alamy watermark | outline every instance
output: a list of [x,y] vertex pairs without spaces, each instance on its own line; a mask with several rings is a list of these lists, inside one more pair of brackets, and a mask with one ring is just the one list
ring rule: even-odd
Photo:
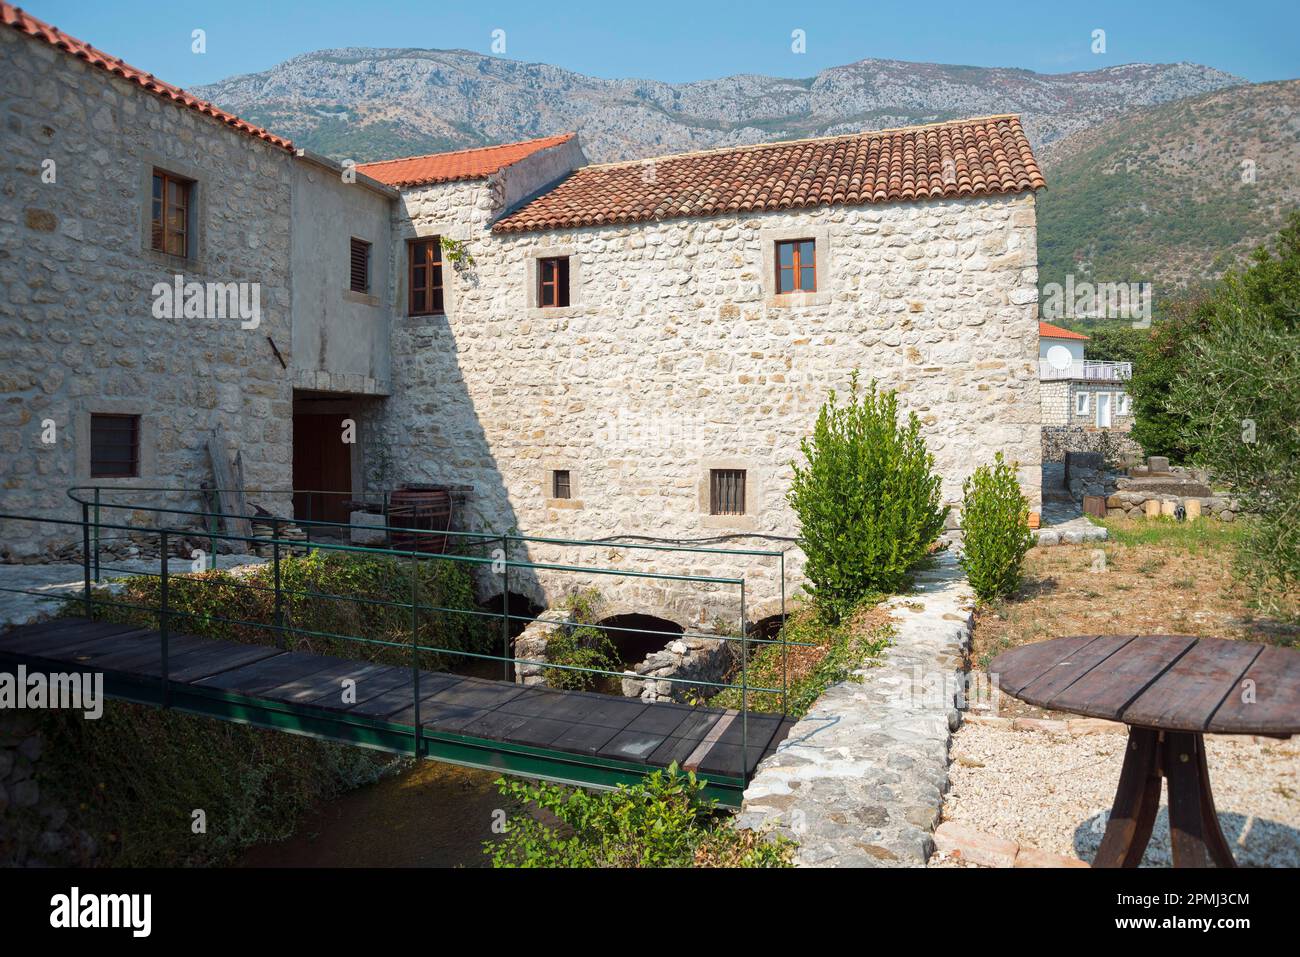
[[88,721],[102,717],[104,698],[102,672],[86,673],[28,672],[25,665],[19,664],[13,673],[0,673],[0,711],[13,710],[81,710]]
[[210,282],[186,281],[182,274],[175,274],[172,283],[158,282],[151,289],[153,298],[152,315],[160,319],[239,319],[241,329],[252,330],[260,326],[260,282]]
[[1073,274],[1067,274],[1064,284],[1053,282],[1044,284],[1039,316],[1047,320],[1074,319],[1115,319],[1131,321],[1136,329],[1150,326],[1152,311],[1152,284],[1148,282],[1076,282]]

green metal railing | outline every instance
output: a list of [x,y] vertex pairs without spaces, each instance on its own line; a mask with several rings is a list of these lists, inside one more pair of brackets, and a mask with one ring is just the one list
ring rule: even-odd
[[[157,616],[161,646],[161,690],[164,707],[170,703],[172,692],[169,654],[171,637],[179,620],[187,617],[267,630],[279,647],[287,647],[286,639],[315,637],[410,652],[415,719],[414,751],[421,754],[420,691],[421,656],[432,654],[501,662],[505,681],[517,676],[522,665],[619,678],[629,677],[630,672],[518,658],[512,641],[511,624],[535,620],[531,616],[510,614],[511,570],[643,579],[672,584],[737,590],[739,626],[735,635],[684,631],[658,631],[599,624],[586,625],[606,631],[662,635],[668,641],[692,637],[738,643],[740,651],[739,682],[634,675],[637,679],[716,690],[737,689],[741,693],[741,772],[748,767],[751,694],[779,695],[783,715],[788,705],[789,648],[806,644],[789,641],[783,631],[774,640],[750,636],[747,618],[747,589],[744,577],[714,576],[524,560],[511,556],[533,544],[571,548],[594,547],[777,560],[780,571],[781,621],[785,620],[785,550],[739,549],[650,542],[568,539],[507,533],[422,529],[385,525],[363,527],[373,533],[433,536],[456,547],[443,552],[356,545],[310,538],[311,530],[349,529],[349,523],[309,519],[291,520],[309,534],[308,541],[281,538],[280,531],[289,519],[231,514],[206,506],[200,510],[110,500],[99,486],[71,488],[67,493],[81,508],[81,520],[46,518],[0,513],[0,520],[49,524],[81,529],[83,582],[80,596],[55,595],[28,589],[0,588],[9,591],[82,602],[86,617],[93,617],[97,606],[136,610]],[[270,622],[195,613],[172,605],[172,553],[177,538],[207,538],[215,562],[218,541],[271,549],[271,585],[225,581],[226,586],[274,593],[274,611]],[[289,588],[282,579],[281,568],[286,556],[302,549],[386,557],[410,563],[411,593],[408,601]],[[297,627],[290,610],[299,599],[348,601],[406,609],[410,612],[410,643]],[[488,568],[501,577],[501,612],[444,607],[418,601],[418,562],[435,560]],[[501,655],[424,643],[419,639],[422,614],[466,615],[501,619]],[[122,532],[121,538],[157,535],[160,566],[157,573],[104,565],[100,558],[106,532]],[[160,581],[157,607],[112,600],[93,589],[105,572],[158,577]],[[749,684],[750,647],[781,645],[782,679],[780,688]],[[237,518],[252,519],[273,527],[271,537],[217,531],[221,522]],[[117,510],[158,515],[153,526],[104,521],[104,513]],[[294,489],[249,489],[252,493],[293,495]],[[133,489],[129,492],[199,492],[179,488]],[[187,583],[211,581],[201,575],[180,574]],[[178,516],[200,524],[198,529],[179,527]],[[472,554],[493,547],[495,555]]]

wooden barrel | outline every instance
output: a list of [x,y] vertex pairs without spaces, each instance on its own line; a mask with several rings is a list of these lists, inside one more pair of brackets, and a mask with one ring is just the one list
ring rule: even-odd
[[432,532],[446,532],[451,526],[453,509],[450,489],[443,485],[402,485],[390,494],[387,524],[392,527],[419,530],[419,533],[394,531],[390,533],[392,547],[396,549],[442,554],[447,552],[448,535],[426,534]]

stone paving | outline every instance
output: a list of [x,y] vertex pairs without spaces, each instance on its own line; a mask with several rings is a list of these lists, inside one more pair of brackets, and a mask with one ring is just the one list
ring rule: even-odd
[[738,826],[770,829],[799,841],[795,860],[799,866],[924,866],[934,849],[933,834],[948,784],[948,747],[960,717],[954,704],[963,676],[963,655],[970,642],[974,597],[951,550],[939,554],[937,567],[918,576],[913,592],[892,598],[883,606],[892,612],[897,634],[877,666],[860,669],[861,682],[847,681],[828,688],[777,749],[762,762],[746,791]]
[[[81,564],[57,563],[53,564],[0,564],[0,628],[31,622],[53,616],[67,603],[55,596],[79,594],[83,588],[83,568]],[[161,574],[160,560],[134,559],[113,559],[111,565],[120,571],[104,572],[104,578],[119,578],[142,574]],[[265,560],[247,555],[217,555],[216,568],[225,570],[244,565],[259,564]],[[169,563],[169,571],[189,572],[189,562],[175,557]],[[14,588],[42,592],[41,596],[15,592]]]

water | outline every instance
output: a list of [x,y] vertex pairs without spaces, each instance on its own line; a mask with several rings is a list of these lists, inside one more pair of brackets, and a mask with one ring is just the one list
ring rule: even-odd
[[491,863],[481,850],[483,842],[492,839],[493,814],[500,809],[511,813],[515,807],[501,796],[494,784],[499,774],[425,760],[398,774],[342,795],[304,820],[295,835],[281,843],[252,847],[239,862],[245,867],[485,867]]

